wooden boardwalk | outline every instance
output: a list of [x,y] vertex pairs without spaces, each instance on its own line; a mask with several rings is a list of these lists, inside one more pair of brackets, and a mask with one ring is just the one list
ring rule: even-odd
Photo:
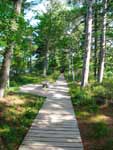
[[29,131],[25,137],[23,142],[19,149],[20,150],[83,150],[83,147],[79,130],[76,118],[75,117],[73,109],[71,102],[70,97],[68,94],[68,89],[66,81],[65,81],[63,76],[60,76],[56,83],[52,86],[49,89],[48,93],[47,98],[42,108],[33,123]]

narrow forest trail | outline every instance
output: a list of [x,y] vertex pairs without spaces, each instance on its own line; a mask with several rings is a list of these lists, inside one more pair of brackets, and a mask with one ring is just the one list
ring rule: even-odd
[[68,94],[68,87],[63,75],[61,75],[54,85],[50,87],[49,86],[47,97],[45,102],[42,108],[32,124],[32,125],[30,129],[25,137],[23,142],[19,149],[20,150],[83,150],[83,147],[79,130],[76,118],[73,109],[70,97]]

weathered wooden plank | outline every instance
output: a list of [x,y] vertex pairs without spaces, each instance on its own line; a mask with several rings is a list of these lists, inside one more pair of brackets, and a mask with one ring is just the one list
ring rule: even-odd
[[[44,114],[49,115],[55,115],[53,114],[57,115],[61,115],[62,116],[67,115],[71,115],[71,113],[63,111],[57,112],[53,110],[54,111],[46,111],[40,112],[40,116],[42,114],[46,115]],[[73,113],[73,115],[74,115],[74,114]]]
[[65,142],[69,143],[67,142],[72,143],[70,142],[75,143],[80,142],[78,143],[82,142],[81,139],[81,138],[76,139],[74,138],[64,138],[66,137],[62,138],[57,138],[47,137],[49,138],[43,137],[27,137],[23,140],[26,141],[33,141],[46,142],[64,142],[65,144]]
[[[74,128],[74,125],[68,124],[60,124],[62,125],[58,124],[51,124],[53,123],[49,124],[45,124],[42,123],[38,124],[33,124],[33,126],[41,128]],[[79,127],[75,125],[75,128]]]
[[[62,123],[62,121],[60,122],[57,121],[59,120],[55,120],[53,121],[49,121],[48,122],[46,121],[47,122],[43,121],[39,122],[41,121],[37,122],[35,121],[32,125],[32,126],[42,128],[40,127],[45,128],[58,128],[56,127],[61,128],[69,128],[67,127],[72,128],[78,128],[78,124],[76,123]],[[66,122],[66,121],[65,120],[65,122]]]
[[52,128],[56,127],[61,128],[59,127],[64,128],[69,128],[67,127],[72,128],[78,128],[78,124],[76,122],[75,124],[71,123],[59,123],[61,122],[57,123],[51,123],[51,121],[48,125],[48,122],[36,122],[36,121],[32,123],[32,126],[35,126],[40,128],[40,127],[44,128],[48,127],[46,128],[50,127],[50,128],[54,127]]
[[56,146],[63,147],[67,147],[78,148],[76,147],[81,148],[83,147],[81,143],[77,142],[79,143],[62,143],[58,142],[60,143],[54,142],[42,142],[28,141],[24,141],[23,143],[24,145],[33,146],[37,146],[38,149],[38,146],[45,146],[45,148],[49,146],[54,146],[52,147]]
[[73,123],[65,122],[66,123],[58,122],[54,123],[56,122],[52,123],[48,122],[50,123],[42,121],[40,121],[36,120],[38,121],[35,120],[32,124],[32,125],[42,127],[40,126],[44,126],[49,127],[47,126],[52,127],[75,127],[79,125],[77,123]]
[[[65,119],[61,118],[60,119],[58,118],[36,118],[40,120],[38,123],[46,123],[50,122],[51,123],[55,123],[68,124],[76,124],[75,120],[73,119],[66,118],[68,119],[64,118]],[[69,119],[69,123],[65,123],[68,121]]]
[[[56,118],[62,117],[63,119],[63,117],[67,118],[71,117],[71,118],[75,119],[75,116],[70,114],[59,114],[61,113],[57,114],[53,113],[55,114],[50,113],[52,114],[49,116],[45,116],[45,114],[47,115],[49,113],[47,113],[42,113],[38,115],[37,118],[44,117],[58,117]],[[75,120],[74,119],[74,121],[75,121]]]
[[51,124],[54,125],[60,124],[61,125],[73,125],[71,126],[77,125],[77,122],[69,120],[61,120],[57,119],[55,120],[51,121],[53,120],[41,120],[37,121],[39,120],[34,120],[34,124],[43,124],[41,123],[46,124],[48,124],[48,122],[51,126]]
[[79,133],[79,129],[76,127],[77,128],[74,127],[70,128],[72,127],[63,128],[65,127],[60,128],[62,127],[57,128],[59,127],[44,127],[46,128],[43,127],[33,126],[32,125],[30,129],[33,130],[41,130],[46,131],[46,130],[50,131],[48,130],[55,131],[74,131],[74,132],[78,131]]
[[[31,146],[25,145],[21,145],[20,149],[18,150],[22,149],[20,150],[45,150],[45,146],[38,146],[38,149],[37,146]],[[46,147],[46,150],[81,150],[81,148],[71,148],[67,147],[69,148],[65,147],[54,147],[56,146],[52,147],[53,146],[49,147]]]
[[66,130],[68,131],[63,131],[49,130],[35,130],[31,129],[30,128],[29,133],[36,134],[45,134],[43,133],[48,134],[57,134],[61,135],[59,134],[66,135],[72,135],[72,136],[76,134],[77,135],[80,133],[77,131],[72,131]]
[[25,136],[28,137],[50,137],[55,138],[55,137],[59,138],[63,138],[65,135],[65,138],[80,138],[80,134],[76,135],[78,134],[72,135],[68,134],[62,135],[64,134],[45,134],[47,133],[43,134],[36,134],[31,132],[30,134],[30,132]]
[[68,117],[65,116],[63,117],[58,116],[60,117],[55,116],[57,117],[53,116],[49,117],[43,116],[41,116],[36,119],[43,120],[39,122],[49,122],[47,121],[52,122],[56,122],[54,121],[60,122],[64,122],[62,121],[66,122],[65,121],[67,122],[69,119],[69,123],[76,123],[76,122],[72,116]]

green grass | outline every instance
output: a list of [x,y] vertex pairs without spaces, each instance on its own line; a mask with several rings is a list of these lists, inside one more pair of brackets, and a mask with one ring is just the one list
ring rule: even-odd
[[12,94],[5,97],[3,101],[0,101],[0,150],[17,150],[18,148],[18,147],[22,141],[33,120],[37,114],[41,107],[44,101],[44,98],[41,97],[28,94]]
[[46,77],[40,75],[32,74],[28,74],[17,76],[16,75],[13,79],[12,77],[11,80],[10,86],[12,87],[16,87],[27,84],[33,84],[40,83],[45,80],[48,80],[50,82],[55,82],[58,77],[60,73],[57,71],[55,71],[55,72],[50,75],[49,75]]

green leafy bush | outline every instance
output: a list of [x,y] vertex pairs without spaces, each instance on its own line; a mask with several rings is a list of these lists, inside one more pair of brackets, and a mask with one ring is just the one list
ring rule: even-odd
[[106,124],[103,122],[100,122],[93,124],[92,127],[91,137],[94,138],[99,138],[97,139],[107,136],[109,134],[110,130],[107,125],[108,124]]
[[93,104],[88,107],[88,111],[92,113],[97,113],[99,109],[98,105],[94,102]]
[[95,85],[97,86],[93,86],[92,90],[94,91],[92,91],[95,96],[99,96],[98,95],[102,97],[105,97],[106,95],[106,88],[102,85]]
[[92,105],[93,101],[91,98],[91,95],[89,89],[83,89],[75,85],[69,85],[71,86],[70,91],[72,98],[72,100],[73,104],[79,106],[88,104],[89,106],[90,102]]

